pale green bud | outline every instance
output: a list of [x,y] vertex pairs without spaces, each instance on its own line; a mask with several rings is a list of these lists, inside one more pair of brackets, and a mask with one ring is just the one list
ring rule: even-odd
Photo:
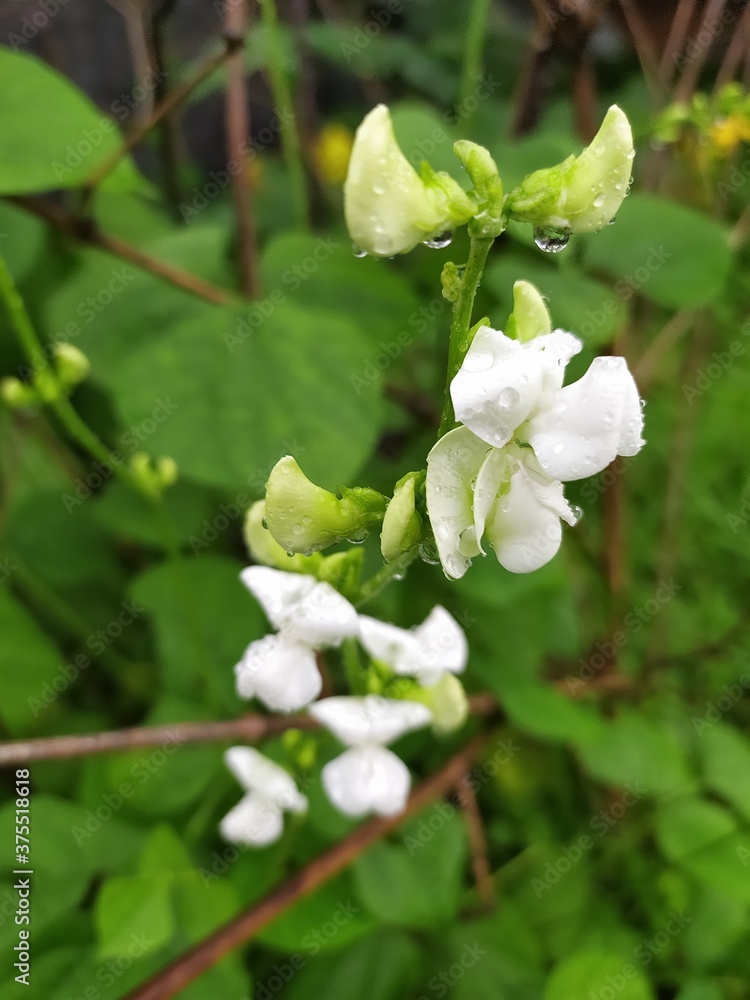
[[354,599],[357,595],[364,562],[364,551],[360,548],[352,548],[325,557],[316,552],[313,556],[295,556],[294,559],[319,560],[315,574],[320,582],[327,582],[339,592],[349,599]]
[[415,488],[419,473],[409,473],[396,484],[393,497],[389,502],[383,520],[381,539],[381,551],[385,561],[389,562],[413,548],[421,539],[422,521],[416,509],[415,498]]
[[520,280],[514,283],[514,306],[513,311],[508,321],[505,332],[508,337],[513,337],[522,342],[527,342],[538,336],[549,334],[552,328],[550,315],[547,309],[544,299],[534,285],[524,280]]
[[171,456],[162,456],[157,459],[155,466],[156,478],[161,489],[165,489],[173,485],[177,481],[179,473],[178,467],[176,462]]
[[90,372],[90,363],[85,354],[72,344],[65,342],[60,342],[55,349],[55,361],[58,376],[64,385],[71,387],[86,379]]
[[454,144],[453,149],[467,171],[473,183],[473,194],[479,205],[479,209],[470,224],[470,233],[475,236],[490,237],[496,238],[505,230],[505,220],[503,213],[503,205],[504,199],[503,186],[496,163],[487,149],[467,140],[460,140]]
[[276,541],[267,526],[265,515],[265,500],[260,500],[253,503],[246,513],[243,525],[243,536],[248,551],[254,562],[285,571],[305,573],[315,573],[322,557],[317,554],[310,556],[295,554],[290,557],[286,550]]
[[381,522],[388,499],[370,488],[341,489],[342,499],[313,483],[305,476],[292,456],[286,456],[279,461],[271,472],[266,489],[266,521],[275,540],[288,552],[309,554],[344,539],[355,542],[363,541],[369,529]]
[[29,408],[38,405],[40,401],[38,396],[32,387],[22,382],[18,378],[12,377],[5,377],[0,382],[0,395],[7,406],[13,409]]
[[421,242],[432,239],[465,223],[475,214],[476,206],[455,180],[445,173],[436,173],[427,165],[423,165],[421,177],[401,151],[395,138],[388,108],[381,104],[372,110],[361,123],[356,133],[344,189],[344,208],[347,227],[356,247],[375,257],[388,257],[408,252]]
[[631,127],[625,113],[614,104],[609,110],[596,136],[578,157],[572,156],[557,166],[536,171],[525,178],[523,182],[508,195],[504,209],[512,219],[531,223],[538,232],[564,236],[572,233],[597,232],[613,219],[627,192],[631,176],[634,153]]
[[40,399],[46,403],[54,403],[65,395],[64,388],[56,374],[48,367],[37,373],[33,376],[33,388]]
[[469,704],[461,681],[454,674],[445,672],[436,684],[428,687],[417,687],[409,692],[408,698],[422,703],[431,710],[433,718],[432,728],[436,733],[449,734],[462,726],[469,714]]

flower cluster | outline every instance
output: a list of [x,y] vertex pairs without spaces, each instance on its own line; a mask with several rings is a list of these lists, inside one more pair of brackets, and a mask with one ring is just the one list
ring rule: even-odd
[[[454,728],[465,719],[466,703],[461,685],[453,675],[463,671],[469,654],[464,632],[452,616],[438,605],[418,627],[405,629],[358,614],[351,603],[328,583],[303,572],[286,572],[266,566],[250,566],[241,573],[241,580],[259,602],[276,631],[250,644],[235,669],[238,694],[244,698],[256,697],[271,709],[287,712],[304,708],[349,748],[323,768],[323,785],[332,803],[347,815],[358,816],[371,811],[385,816],[403,810],[410,785],[409,769],[385,746],[410,730],[432,723],[438,731]],[[222,821],[221,832],[229,840],[262,846],[278,838],[282,828],[282,811],[303,812],[307,805],[288,773],[250,748],[233,747],[227,754],[227,765],[248,793]],[[415,679],[405,688],[410,699],[397,699],[378,695],[329,697],[313,703],[322,690],[322,679],[316,663],[316,651],[357,637],[381,673]]]
[[[634,456],[642,446],[643,419],[637,388],[623,357],[597,357],[580,380],[563,387],[565,365],[583,346],[578,338],[562,330],[549,331],[549,320],[542,298],[529,283],[521,283],[519,308],[511,319],[519,340],[486,326],[480,327],[450,388],[455,415],[460,425],[440,438],[429,454],[426,484],[427,504],[441,562],[448,577],[461,578],[474,556],[485,553],[481,542],[486,538],[503,567],[518,574],[540,568],[556,554],[562,538],[561,519],[573,525],[579,515],[564,499],[562,483],[584,478],[603,470],[616,456]],[[536,308],[527,307],[536,296]]]

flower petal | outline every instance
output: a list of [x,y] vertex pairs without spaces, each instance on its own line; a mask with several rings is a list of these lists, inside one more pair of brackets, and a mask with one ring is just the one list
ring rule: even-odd
[[278,840],[283,830],[283,817],[280,807],[256,793],[250,792],[222,818],[219,828],[222,836],[227,841],[259,847],[270,844]]
[[595,359],[584,376],[576,382],[549,394],[544,403],[528,422],[526,439],[532,446],[541,467],[549,478],[565,481],[577,480],[602,471],[624,449],[625,454],[635,454],[641,446],[642,419],[635,384],[624,359],[617,357],[601,357]]
[[450,390],[457,419],[488,444],[499,448],[511,440],[514,431],[528,416],[535,405],[542,390],[544,368],[540,363],[539,352],[526,350],[520,343],[489,327],[481,327],[477,332],[458,373],[451,383]]
[[543,380],[543,387],[546,392],[562,387],[566,367],[570,360],[582,350],[582,341],[572,334],[560,329],[556,329],[549,334],[536,337],[526,346],[526,350],[537,353],[544,369]]
[[490,449],[477,475],[475,484],[473,506],[475,534],[482,553],[481,540],[484,534],[487,519],[497,498],[501,485],[509,479],[511,472],[511,465],[509,461],[507,449]]
[[347,815],[357,817],[372,811],[381,816],[395,815],[404,809],[408,796],[411,780],[408,768],[395,754],[383,747],[367,746],[351,748],[325,765],[322,771],[322,779],[327,794],[334,806]]
[[299,792],[291,775],[283,768],[252,747],[235,746],[228,749],[224,755],[224,762],[240,784],[248,791],[256,791],[282,808],[290,811],[299,812],[305,811],[307,807],[307,799]]
[[270,622],[277,628],[284,629],[294,615],[299,604],[315,587],[316,581],[312,576],[296,573],[290,573],[264,566],[251,566],[240,572],[240,579],[261,605]]
[[359,626],[357,613],[352,604],[327,582],[316,582],[313,587],[304,595],[295,609],[293,617],[287,624],[285,630],[287,634],[311,646],[330,645],[338,645],[343,639],[357,634]]
[[544,502],[534,484],[522,467],[511,477],[509,494],[499,498],[488,520],[487,535],[499,561],[509,572],[522,573],[530,572],[546,564],[558,551],[562,536],[562,530],[558,513]]
[[271,710],[287,712],[304,708],[318,696],[322,687],[322,682],[312,648],[280,634],[267,636],[250,644],[247,648],[242,659],[235,667],[237,694],[243,698],[257,697]]
[[411,673],[408,669],[398,670],[398,665],[419,670],[421,666],[419,645],[412,631],[367,616],[361,615],[359,619],[360,625],[360,641],[370,656],[387,664],[398,672]]
[[[465,634],[453,616],[439,604],[430,613],[423,623],[414,629],[413,633],[420,646],[421,659],[423,666],[416,675],[422,684],[429,685],[436,684],[444,672],[459,673],[465,669],[468,656],[468,646]],[[396,669],[400,673],[406,673],[406,670]]]
[[389,743],[409,731],[427,725],[431,720],[431,713],[426,706],[416,702],[389,699],[374,695],[362,697],[342,696],[326,698],[309,706],[308,712],[327,728],[343,743],[350,746],[378,743]]
[[429,515],[442,567],[447,576],[460,579],[470,564],[471,556],[479,554],[479,547],[475,544],[465,552],[460,546],[461,535],[473,529],[474,518],[472,508],[473,498],[472,483],[476,477],[488,451],[488,446],[465,427],[458,427],[440,438],[427,457],[426,496]]

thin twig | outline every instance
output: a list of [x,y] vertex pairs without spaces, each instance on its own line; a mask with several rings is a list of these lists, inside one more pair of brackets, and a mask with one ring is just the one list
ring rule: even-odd
[[488,857],[487,842],[481,815],[471,780],[471,771],[467,771],[461,778],[456,787],[457,796],[465,818],[472,862],[472,868],[480,900],[484,908],[491,909],[495,906],[495,889]]
[[[238,236],[241,285],[244,294],[251,299],[257,296],[257,249],[255,227],[252,212],[250,181],[248,173],[249,98],[243,53],[236,50],[229,58],[225,113],[228,164],[234,167],[230,172]],[[227,37],[243,38],[248,27],[248,0],[231,0],[226,4],[225,31]]]
[[[167,116],[159,123],[159,135],[162,158],[164,195],[176,218],[181,220],[180,207],[182,200],[180,177],[180,138],[174,118]],[[164,35],[167,22],[174,12],[178,0],[164,0],[155,12],[151,22],[151,44],[156,73],[154,94],[158,105],[168,98],[168,80],[166,49]]]
[[638,58],[645,78],[653,95],[658,95],[663,91],[659,70],[659,61],[651,34],[636,5],[630,0],[619,0],[629,30],[632,36]]
[[730,44],[727,49],[716,77],[715,86],[716,91],[733,79],[735,75],[740,69],[750,41],[750,6],[745,9],[744,13],[740,19]]
[[227,58],[244,45],[244,38],[227,36],[221,51],[207,58],[191,77],[168,93],[164,100],[155,108],[151,116],[129,134],[121,146],[94,174],[87,183],[87,188],[92,189],[101,183],[127,154],[160,122],[180,105],[200,84],[214,73],[224,62]]
[[[62,759],[118,751],[127,751],[171,743],[177,745],[189,743],[235,741],[253,743],[291,729],[316,729],[319,725],[312,716],[302,713],[293,715],[271,716],[249,714],[233,720],[221,721],[180,722],[158,726],[149,726],[79,735],[69,735],[0,743],[0,767],[48,759]],[[490,694],[479,694],[470,698],[470,711],[476,715],[490,715],[497,711],[497,703]]]
[[[693,94],[698,83],[702,69],[710,53],[712,47],[710,43],[697,46],[697,50],[694,57],[688,59],[685,67],[675,86],[674,94],[676,99],[680,101],[687,101]],[[711,26],[720,22],[727,0],[709,0],[698,34],[698,38],[705,33],[711,34]]]
[[49,202],[23,196],[9,198],[16,205],[37,216],[56,228],[67,233],[82,242],[96,247],[129,262],[198,297],[219,305],[230,304],[236,300],[231,293],[167,262],[151,257],[135,247],[116,237],[104,234],[91,221],[79,219],[66,213]]
[[670,30],[661,58],[658,69],[659,78],[665,89],[669,86],[680,56],[682,52],[689,27],[692,21],[696,5],[696,0],[680,0],[671,25]]
[[666,352],[689,330],[695,319],[695,311],[688,309],[683,309],[674,314],[659,332],[651,341],[647,349],[635,365],[633,374],[641,389],[645,391],[655,375]]
[[408,818],[451,789],[481,751],[487,737],[479,736],[449,760],[441,770],[424,781],[411,795],[404,811],[396,816],[369,820],[271,892],[262,900],[227,923],[153,976],[150,980],[127,995],[123,1000],[169,1000],[232,951],[246,943],[280,914],[345,869],[370,846],[398,827]]

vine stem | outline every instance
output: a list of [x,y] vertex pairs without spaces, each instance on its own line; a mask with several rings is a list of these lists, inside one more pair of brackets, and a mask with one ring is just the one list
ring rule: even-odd
[[267,34],[268,54],[268,69],[281,132],[282,144],[289,172],[292,189],[292,199],[297,226],[306,231],[309,224],[309,208],[306,181],[302,158],[299,135],[291,90],[284,70],[282,48],[280,44],[278,22],[275,0],[259,0],[262,20]]
[[414,548],[397,557],[385,565],[368,580],[361,587],[358,599],[353,603],[358,608],[373,599],[394,579],[399,579],[409,566],[417,557],[417,549]]
[[445,394],[445,401],[438,436],[442,436],[455,425],[455,417],[450,392],[450,384],[460,368],[470,344],[469,336],[473,307],[476,294],[484,269],[489,251],[494,241],[493,237],[476,237],[472,236],[469,257],[462,277],[458,296],[454,302],[450,338]]
[[[129,486],[151,502],[154,498],[153,494],[128,467],[121,463],[113,461],[110,451],[80,417],[66,396],[61,395],[46,401],[53,410],[70,437],[95,458],[111,467],[114,473]],[[3,301],[12,326],[27,356],[29,363],[33,367],[36,356],[43,356],[43,348],[24,303],[4,258],[0,255],[0,297]]]
[[[465,40],[462,75],[459,99],[462,109],[481,79],[482,69],[482,57],[487,27],[488,14],[491,5],[490,0],[472,0]],[[464,114],[464,120],[468,115]]]

